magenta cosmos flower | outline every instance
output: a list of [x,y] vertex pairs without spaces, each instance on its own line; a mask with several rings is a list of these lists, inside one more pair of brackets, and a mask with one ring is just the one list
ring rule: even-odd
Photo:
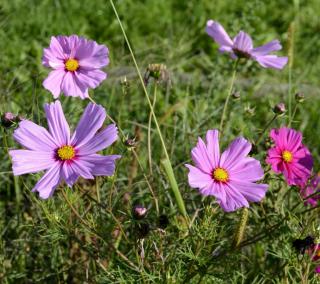
[[304,187],[302,187],[300,193],[302,198],[305,199],[304,205],[310,205],[313,207],[317,206],[318,205],[318,201],[320,198],[320,176],[318,173],[310,182],[310,184],[308,184]]
[[64,180],[70,188],[80,176],[86,179],[92,179],[96,176],[109,176],[113,175],[115,168],[115,160],[121,157],[117,155],[104,156],[96,153],[111,145],[117,138],[117,128],[113,124],[98,132],[101,128],[106,117],[106,113],[103,107],[95,104],[90,103],[86,108],[72,136],[61,106],[60,101],[55,102],[45,105],[45,109],[49,131],[42,127],[30,121],[26,120],[20,122],[19,126],[14,133],[14,137],[16,141],[26,148],[22,150],[12,150],[9,152],[12,158],[14,175],[19,175],[47,170],[32,190],[33,192],[38,191],[41,198],[45,199],[51,196],[58,185]]
[[95,41],[85,39],[76,35],[72,35],[70,36],[63,36],[51,37],[51,40],[49,48],[45,48],[42,60],[42,64],[45,66],[53,69],[43,83],[43,86],[53,94],[54,98],[58,98],[61,92],[66,96],[80,97],[84,99],[88,97],[88,88],[95,88],[106,78],[107,74],[99,69],[109,64],[108,51],[106,46],[97,44]]
[[207,34],[220,46],[219,51],[229,53],[233,59],[240,58],[245,58],[254,60],[258,62],[262,67],[267,68],[281,69],[287,64],[288,58],[286,57],[279,57],[269,53],[283,49],[278,40],[274,40],[262,46],[254,48],[251,37],[245,32],[241,31],[235,36],[233,41],[229,36],[224,29],[221,24],[210,19],[207,23],[206,30]]
[[250,207],[248,202],[258,202],[264,197],[268,187],[266,184],[257,184],[256,181],[260,180],[264,177],[264,173],[259,161],[253,158],[247,156],[251,149],[251,144],[245,139],[241,137],[235,139],[227,149],[220,155],[218,135],[218,130],[209,130],[206,135],[206,139],[207,145],[199,136],[197,146],[191,150],[192,158],[195,166],[186,164],[189,170],[188,178],[191,188],[198,188],[201,194],[206,196],[211,195],[215,196],[219,204],[225,212],[234,211],[241,207]]
[[313,160],[311,155],[307,147],[302,144],[302,134],[296,130],[289,128],[283,127],[279,129],[271,129],[270,136],[276,145],[270,149],[269,149],[266,161],[269,165],[270,164],[274,172],[279,173],[283,173],[288,184],[290,185],[305,186],[306,183],[311,174],[311,170],[313,165]]

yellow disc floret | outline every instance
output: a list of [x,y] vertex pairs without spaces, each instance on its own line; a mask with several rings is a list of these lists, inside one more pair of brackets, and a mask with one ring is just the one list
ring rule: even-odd
[[293,157],[292,153],[289,151],[286,150],[282,152],[282,158],[286,163],[287,161],[287,163],[292,161]]
[[77,60],[75,59],[71,59],[73,58],[69,59],[65,62],[65,69],[69,71],[75,71],[79,68],[79,64]]
[[225,169],[221,168],[220,169],[219,167],[214,170],[212,175],[215,180],[215,181],[222,182],[227,182],[229,179],[229,175],[227,171]]
[[75,154],[75,149],[71,146],[68,145],[64,146],[58,149],[57,153],[59,158],[60,159],[64,161],[66,160],[70,160],[70,159],[74,158]]

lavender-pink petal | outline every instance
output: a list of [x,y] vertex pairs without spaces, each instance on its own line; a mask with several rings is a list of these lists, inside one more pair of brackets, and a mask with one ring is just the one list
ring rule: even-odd
[[81,118],[71,139],[71,143],[79,148],[84,145],[93,138],[97,131],[101,128],[106,117],[106,113],[105,109],[101,106],[93,103],[89,103],[81,117]]
[[96,153],[108,147],[118,139],[118,134],[117,128],[115,124],[110,124],[112,125],[109,125],[103,130],[99,132],[90,140],[85,144],[84,144],[79,147],[77,147],[78,154],[81,155],[88,155]]
[[44,108],[45,110],[47,120],[50,134],[52,135],[53,139],[59,143],[59,146],[68,145],[70,142],[70,131],[69,126],[64,115],[60,101],[59,102],[58,100],[53,103],[49,104],[45,104]]

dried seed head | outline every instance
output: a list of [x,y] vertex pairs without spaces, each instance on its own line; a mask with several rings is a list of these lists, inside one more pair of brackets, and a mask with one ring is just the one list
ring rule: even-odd
[[304,94],[299,92],[300,93],[296,93],[295,95],[295,99],[297,103],[302,103],[303,102],[305,98]]
[[245,105],[244,111],[246,115],[250,116],[254,116],[255,114],[255,108],[250,106],[251,105],[247,105],[246,107]]
[[128,147],[129,148],[134,148],[137,144],[136,138],[129,138],[124,141],[124,145]]
[[285,113],[286,112],[286,108],[284,103],[278,103],[278,104],[274,106],[273,111],[274,113],[280,115]]
[[135,207],[134,205],[133,212],[133,217],[138,220],[142,219],[146,216],[147,212],[147,210],[144,206],[140,205],[136,205]]
[[149,64],[146,71],[144,76],[144,80],[146,85],[149,83],[149,79],[152,78],[157,82],[167,81],[168,79],[168,72],[166,66],[163,64]]

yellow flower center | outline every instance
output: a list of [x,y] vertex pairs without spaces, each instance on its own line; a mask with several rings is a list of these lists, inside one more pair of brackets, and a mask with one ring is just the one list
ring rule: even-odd
[[75,71],[79,68],[79,64],[77,60],[75,59],[69,59],[65,62],[65,66],[66,70],[71,71]]
[[214,179],[219,182],[227,182],[229,179],[229,175],[227,171],[225,169],[221,168],[217,168],[213,171],[213,175],[212,173]]
[[292,153],[289,151],[286,150],[282,152],[282,157],[285,162],[287,162],[287,163],[292,161],[293,157]]
[[318,250],[316,254],[319,258],[320,256],[320,250]]
[[70,160],[70,159],[74,158],[75,154],[75,149],[71,146],[67,145],[65,146],[64,146],[58,149],[57,153],[59,158],[64,161],[66,160]]

